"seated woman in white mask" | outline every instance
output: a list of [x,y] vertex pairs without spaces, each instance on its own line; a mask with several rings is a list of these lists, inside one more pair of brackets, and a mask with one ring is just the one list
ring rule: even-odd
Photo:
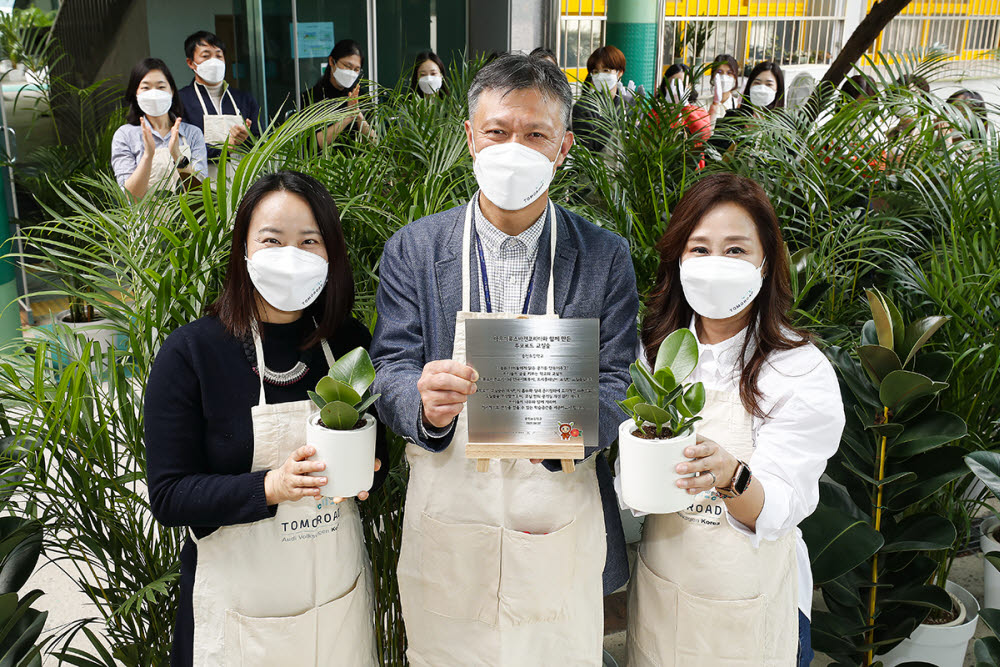
[[776,215],[762,187],[747,178],[723,173],[700,179],[680,200],[657,247],[662,259],[641,332],[644,362],[652,366],[662,341],[672,332],[687,326],[698,338],[699,362],[689,381],[704,383],[708,398],[697,427],[698,441],[683,453],[693,460],[663,473],[664,484],[675,484],[691,493],[692,506],[677,513],[647,516],[629,592],[628,649],[630,667],[695,667],[725,665],[808,665],[812,655],[808,636],[812,581],[807,549],[796,526],[817,507],[819,479],[840,441],[845,419],[835,370],[804,332],[791,327],[788,313],[791,303],[789,267]]
[[[316,451],[306,443],[306,421],[314,408],[307,394],[325,376],[333,359],[370,342],[368,329],[349,316],[354,302],[354,285],[337,208],[326,189],[312,177],[293,171],[266,175],[247,190],[236,213],[228,271],[220,298],[208,308],[209,315],[171,332],[158,353],[148,381],[144,411],[149,494],[153,515],[164,526],[186,526],[189,534],[181,553],[180,599],[172,650],[171,665],[375,665],[371,580],[356,501],[318,497],[327,477],[306,475],[334,468],[308,459]],[[374,467],[387,458],[384,430],[379,426]],[[385,476],[376,476],[374,490]]]
[[197,187],[207,175],[206,145],[202,131],[195,126],[183,121],[184,108],[170,71],[162,60],[155,58],[145,58],[133,67],[125,93],[127,112],[127,122],[116,130],[112,140],[111,163],[117,182],[136,199],[141,199],[147,192],[159,190],[176,191],[180,186]]
[[720,150],[726,150],[737,140],[750,118],[763,118],[775,110],[784,108],[785,100],[785,85],[783,72],[778,64],[772,61],[762,61],[755,66],[748,77],[744,92],[739,106],[726,112],[724,117],[717,122],[711,143]]
[[438,55],[432,51],[425,51],[417,54],[414,63],[414,67],[410,82],[409,88],[412,94],[425,99],[434,99],[442,95],[447,95],[449,91],[444,63]]

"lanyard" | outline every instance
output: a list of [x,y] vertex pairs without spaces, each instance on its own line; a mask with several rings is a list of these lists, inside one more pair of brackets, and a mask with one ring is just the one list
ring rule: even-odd
[[[473,224],[473,231],[475,235],[479,258],[483,286],[484,298],[487,313],[492,313],[492,305],[487,271],[482,244],[478,232]],[[533,269],[532,273],[528,286],[522,311],[523,316],[528,314],[530,299],[533,291],[534,275]]]

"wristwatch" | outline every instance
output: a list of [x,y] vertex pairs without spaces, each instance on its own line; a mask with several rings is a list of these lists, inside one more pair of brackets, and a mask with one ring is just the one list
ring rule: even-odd
[[186,156],[182,156],[182,158],[177,162],[176,167],[179,170],[185,169],[189,166],[190,162],[189,158]]
[[716,491],[721,498],[728,499],[732,499],[738,497],[744,493],[749,486],[752,480],[752,474],[750,468],[747,463],[738,460],[737,465],[729,486],[722,488],[716,487]]

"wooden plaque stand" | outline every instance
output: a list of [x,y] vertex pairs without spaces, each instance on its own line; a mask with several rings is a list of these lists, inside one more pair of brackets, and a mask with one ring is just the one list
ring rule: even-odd
[[569,473],[575,470],[575,459],[584,459],[584,445],[580,444],[536,445],[493,443],[466,443],[466,457],[476,460],[476,472],[487,472],[489,468],[489,460],[494,458],[503,459],[560,459],[563,472]]

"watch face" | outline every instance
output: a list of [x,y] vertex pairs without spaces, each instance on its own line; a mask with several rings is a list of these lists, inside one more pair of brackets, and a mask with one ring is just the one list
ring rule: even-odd
[[740,465],[737,474],[737,476],[732,485],[733,490],[738,494],[742,494],[748,486],[751,480],[751,473],[749,468],[745,465]]

